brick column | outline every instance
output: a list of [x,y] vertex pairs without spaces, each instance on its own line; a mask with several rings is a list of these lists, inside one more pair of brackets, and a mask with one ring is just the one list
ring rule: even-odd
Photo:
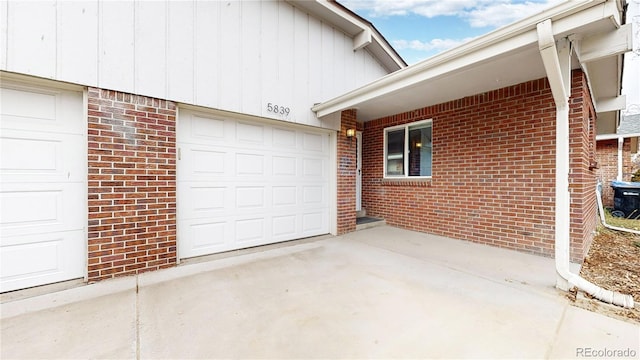
[[88,95],[88,281],[94,281],[174,266],[177,260],[176,249],[176,106],[173,102],[89,87]]
[[338,234],[343,234],[348,232],[355,231],[356,223],[356,217],[355,204],[356,196],[355,191],[356,181],[356,138],[347,138],[346,133],[346,129],[356,129],[356,110],[347,110],[342,112],[341,117],[341,128],[337,138],[337,166],[338,170],[337,179],[337,214],[338,222],[337,230]]
[[570,170],[571,212],[571,260],[581,264],[591,243],[597,224],[597,216],[595,191],[596,181],[596,170],[590,166],[596,161],[595,126],[595,112],[585,74],[581,71],[574,71],[572,75],[572,92],[570,100]]
[[597,142],[597,146],[596,155],[598,164],[597,177],[602,181],[602,189],[603,205],[606,207],[614,207],[613,197],[614,199],[614,192],[610,185],[612,180],[616,180],[617,176],[618,152],[618,139],[611,139],[609,140],[601,140]]

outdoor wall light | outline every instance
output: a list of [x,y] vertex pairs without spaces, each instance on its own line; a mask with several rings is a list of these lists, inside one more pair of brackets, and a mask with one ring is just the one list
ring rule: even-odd
[[352,128],[346,130],[346,134],[347,138],[351,138],[350,139],[354,137],[356,132],[356,130]]

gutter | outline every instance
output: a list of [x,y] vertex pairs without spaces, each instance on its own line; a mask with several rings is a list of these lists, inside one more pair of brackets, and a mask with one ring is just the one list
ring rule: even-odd
[[617,143],[618,147],[617,148],[617,181],[622,181],[623,173],[623,154],[624,142],[624,138],[618,138]]
[[569,96],[571,89],[571,43],[565,38],[558,40],[557,48],[551,20],[547,19],[537,24],[538,45],[553,96],[556,109],[556,193],[555,216],[555,262],[557,277],[556,287],[565,291],[574,286],[596,298],[602,301],[627,308],[634,308],[633,296],[604,289],[588,281],[576,274],[570,272],[570,223],[569,160]]
[[319,118],[354,106],[371,98],[394,92],[422,80],[426,72],[434,72],[434,76],[440,76],[443,72],[456,70],[451,64],[468,61],[475,54],[485,51],[492,55],[497,49],[491,49],[492,46],[500,46],[503,51],[510,51],[516,48],[536,43],[536,24],[545,19],[563,19],[588,8],[594,8],[596,14],[604,13],[604,9],[595,9],[596,5],[604,4],[607,0],[574,0],[563,2],[547,10],[515,23],[505,26],[450,50],[441,53],[410,66],[387,75],[364,86],[346,93],[340,96],[315,105],[311,109]]

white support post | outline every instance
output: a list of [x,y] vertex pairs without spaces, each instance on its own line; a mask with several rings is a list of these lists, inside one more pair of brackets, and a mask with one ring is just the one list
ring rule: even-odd
[[618,138],[617,167],[617,181],[622,181],[623,179],[623,150],[624,140],[623,136]]

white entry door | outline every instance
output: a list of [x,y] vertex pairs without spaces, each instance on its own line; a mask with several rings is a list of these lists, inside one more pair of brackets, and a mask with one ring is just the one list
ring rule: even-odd
[[179,257],[185,258],[256,246],[329,233],[329,184],[330,180],[329,147],[330,140],[328,131],[249,120],[241,120],[192,111],[181,110],[178,122],[178,144],[179,150],[177,170],[178,233]]
[[1,271],[0,292],[8,291],[83,277],[86,269],[86,243],[85,229],[87,216],[86,183],[86,139],[83,121],[83,100],[81,92],[25,87],[3,81],[0,97],[0,252]]

